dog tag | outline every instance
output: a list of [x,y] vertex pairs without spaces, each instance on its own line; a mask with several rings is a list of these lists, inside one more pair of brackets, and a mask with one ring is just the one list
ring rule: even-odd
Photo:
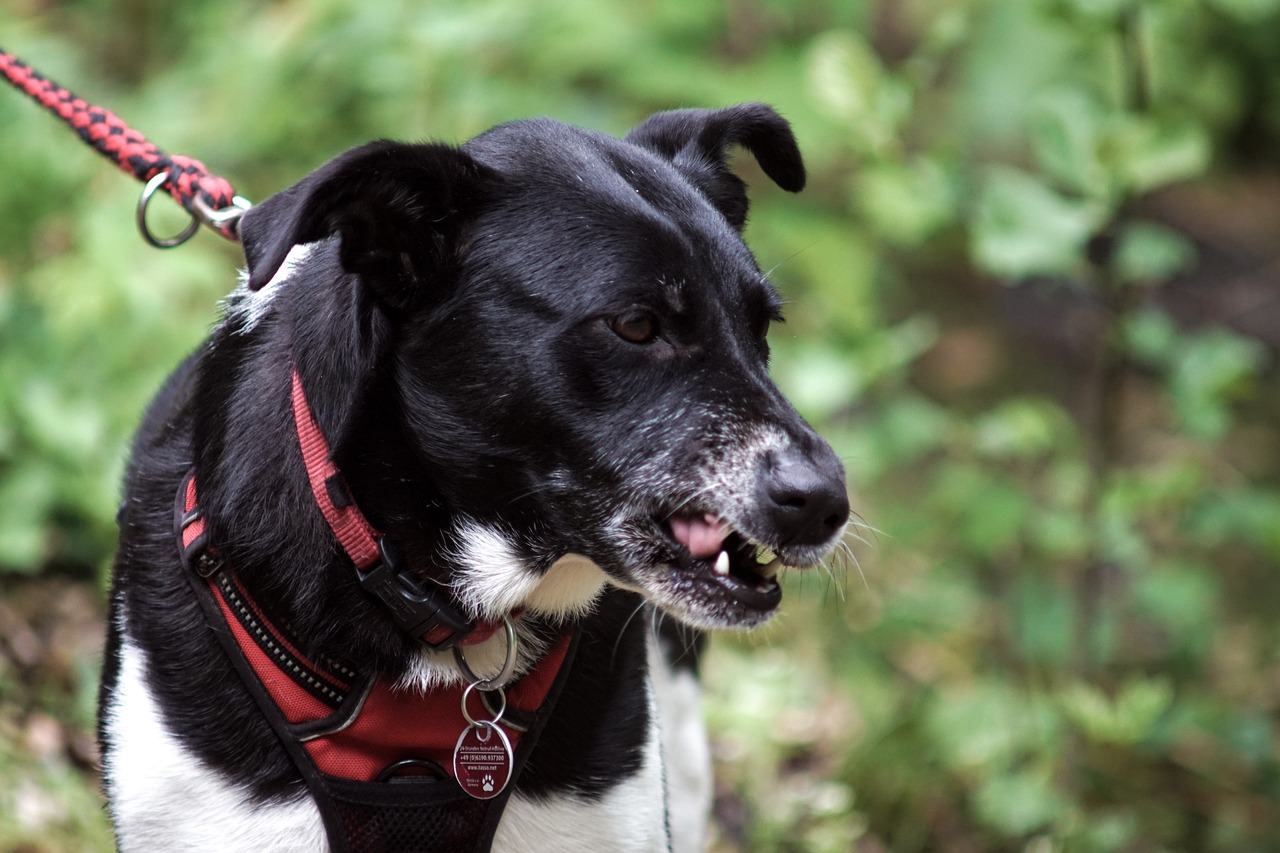
[[489,799],[498,795],[507,785],[512,774],[513,754],[509,739],[499,725],[489,721],[478,721],[464,729],[458,740],[453,757],[453,766],[455,778],[467,794],[477,799]]

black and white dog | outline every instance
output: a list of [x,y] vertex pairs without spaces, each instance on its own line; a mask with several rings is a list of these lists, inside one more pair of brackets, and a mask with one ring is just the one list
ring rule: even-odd
[[[122,851],[501,850],[505,851],[700,850],[710,796],[709,759],[698,715],[692,651],[697,630],[757,626],[777,610],[779,567],[808,568],[827,556],[841,537],[849,512],[842,465],[769,380],[767,332],[781,303],[740,237],[748,211],[744,184],[726,168],[728,149],[742,145],[784,190],[801,190],[805,169],[789,125],[767,106],[657,113],[621,140],[542,119],[502,125],[461,146],[375,142],[348,152],[245,214],[240,226],[248,271],[208,341],[172,376],[143,421],[126,478],[100,723],[109,808]],[[371,707],[466,686],[452,644],[479,673],[493,673],[514,657],[513,686],[567,636],[574,638],[523,751],[499,810],[478,818],[476,844],[399,837],[394,823],[352,830],[351,804],[418,787],[417,776],[358,771],[331,787],[325,742]],[[359,569],[327,517],[356,506],[380,542],[395,543],[393,587],[366,582],[391,553]],[[382,592],[416,602],[428,592],[467,621],[447,643],[416,637]],[[297,704],[264,713],[262,699],[277,669],[317,669],[279,682],[329,701],[312,720]],[[299,443],[309,410],[333,468],[318,486]],[[181,532],[198,516],[202,557],[194,564]],[[364,728],[373,734],[428,724],[386,716]],[[240,660],[227,638],[256,635]],[[413,770],[445,763],[393,754]],[[367,698],[372,683],[386,684],[384,699]],[[687,625],[682,636],[653,626]],[[443,735],[452,745],[464,723]]]

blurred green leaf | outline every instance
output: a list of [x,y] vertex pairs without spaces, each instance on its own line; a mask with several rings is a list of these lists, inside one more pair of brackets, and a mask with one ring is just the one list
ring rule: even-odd
[[1031,174],[1006,168],[992,169],[985,183],[974,212],[971,250],[976,261],[987,272],[1007,279],[1016,280],[1038,275],[1059,276],[1077,271],[1082,263],[1081,253],[1086,242],[1101,223],[1099,210],[1086,202],[1062,196]]
[[1167,314],[1153,310],[1142,310],[1129,317],[1122,332],[1127,349],[1137,357],[1153,365],[1164,365],[1173,360],[1183,340],[1176,326]]
[[1031,695],[1021,694],[996,681],[955,690],[935,696],[927,708],[926,725],[934,747],[952,767],[967,771],[985,771],[995,777],[1028,756],[1042,758],[1053,754],[1058,746],[1059,729],[1057,716],[1050,705]]
[[1160,284],[1191,269],[1196,259],[1196,251],[1190,241],[1172,229],[1149,223],[1138,222],[1126,226],[1120,233],[1115,251],[1114,268],[1117,276],[1123,283],[1151,285]]
[[1198,334],[1185,341],[1175,361],[1169,383],[1169,394],[1185,428],[1193,435],[1206,439],[1220,439],[1232,425],[1230,406],[1246,389],[1266,360],[1266,353],[1260,342],[1222,329],[1215,329]]
[[1279,0],[1209,0],[1209,5],[1247,24],[1253,24],[1275,15],[1280,6]]
[[1192,507],[1189,523],[1196,535],[1216,545],[1227,546],[1237,541],[1248,543],[1259,549],[1274,563],[1280,563],[1280,499],[1280,492],[1252,485],[1214,493],[1202,492]]
[[1048,825],[1068,810],[1065,796],[1056,788],[1051,774],[1044,771],[1019,770],[1008,774],[988,778],[981,783],[975,795],[975,803],[979,818],[1004,834],[1014,836],[1025,836]]
[[1119,13],[1135,6],[1139,0],[1053,0],[1054,4],[1066,10],[1108,22],[1114,22]]
[[0,505],[6,509],[0,516],[0,568],[30,574],[40,571],[48,551],[48,519],[59,495],[56,469],[36,459],[22,463],[0,466]]
[[1208,167],[1212,153],[1210,141],[1201,125],[1181,117],[1132,117],[1118,126],[1109,153],[1124,188],[1133,193],[1141,193],[1201,175]]
[[1044,399],[1012,398],[976,419],[974,426],[974,447],[978,452],[996,457],[1033,457],[1071,448],[1072,443],[1071,426],[1065,414],[1057,404]]
[[931,503],[954,522],[953,535],[971,553],[985,559],[997,559],[1016,544],[1023,526],[1033,511],[1029,497],[1011,479],[975,466],[952,465],[941,470],[930,494]]
[[912,462],[922,455],[943,449],[955,425],[955,419],[947,409],[919,396],[905,396],[884,402],[874,431],[877,453],[890,465],[900,465]]
[[872,163],[860,172],[854,192],[855,201],[865,217],[886,240],[907,246],[918,245],[955,219],[957,203],[950,176],[937,162],[927,159],[917,159],[905,164],[886,162]]
[[1078,615],[1074,600],[1057,585],[1048,579],[1028,574],[1018,578],[1007,603],[1009,608],[1016,645],[1023,658],[1030,663],[1039,666],[1064,667],[1070,662],[1075,644],[1076,619]]
[[1219,586],[1209,566],[1184,560],[1173,560],[1160,564],[1138,578],[1135,590],[1135,602],[1138,608],[1166,632],[1170,640],[1177,648],[1202,653],[1208,650],[1218,616],[1220,600]]
[[811,417],[821,419],[830,417],[856,400],[863,390],[866,380],[855,365],[839,351],[819,346],[796,347],[791,355],[779,359],[777,369],[781,383],[796,406]]
[[1106,200],[1115,180],[1103,166],[1100,157],[1104,131],[1109,117],[1105,107],[1090,91],[1080,87],[1060,87],[1041,95],[1029,125],[1029,135],[1038,166],[1062,187],[1085,196]]
[[1168,710],[1174,698],[1173,688],[1164,679],[1134,679],[1124,684],[1117,697],[1111,698],[1092,685],[1077,683],[1064,690],[1060,695],[1060,703],[1067,717],[1091,739],[1100,743],[1126,745],[1139,741],[1151,732],[1158,718]]
[[897,133],[912,108],[912,93],[908,86],[885,68],[861,34],[845,31],[830,31],[816,38],[809,50],[808,63],[809,86],[816,103],[832,117],[842,121],[857,147],[874,152],[884,152],[895,146]]

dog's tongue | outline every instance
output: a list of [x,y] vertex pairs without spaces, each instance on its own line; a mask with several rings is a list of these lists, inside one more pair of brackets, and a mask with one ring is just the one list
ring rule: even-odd
[[708,559],[717,555],[730,531],[725,522],[713,514],[706,514],[699,518],[690,518],[674,517],[669,521],[674,536],[691,554],[696,559]]

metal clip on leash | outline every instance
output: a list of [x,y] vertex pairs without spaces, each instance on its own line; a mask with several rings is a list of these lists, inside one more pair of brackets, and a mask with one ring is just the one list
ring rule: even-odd
[[[229,182],[211,173],[196,159],[166,154],[108,110],[87,102],[39,74],[11,54],[0,49],[0,75],[65,122],[84,141],[123,170],[146,182],[137,206],[136,219],[143,238],[154,247],[169,248],[183,244],[192,237],[200,225],[205,225],[231,241],[239,241],[238,225],[241,215],[252,206],[247,200],[235,194]],[[192,216],[192,223],[179,234],[168,238],[157,237],[148,226],[146,216],[151,197],[162,187]]]
[[169,181],[169,170],[155,174],[144,186],[136,207],[136,221],[139,231],[146,242],[156,248],[174,248],[187,242],[198,230],[202,224],[222,234],[231,233],[238,241],[238,227],[240,218],[253,204],[239,195],[233,197],[231,206],[215,211],[198,196],[193,198],[190,210],[191,222],[183,231],[173,237],[161,238],[152,233],[147,221],[147,212],[152,196]]

